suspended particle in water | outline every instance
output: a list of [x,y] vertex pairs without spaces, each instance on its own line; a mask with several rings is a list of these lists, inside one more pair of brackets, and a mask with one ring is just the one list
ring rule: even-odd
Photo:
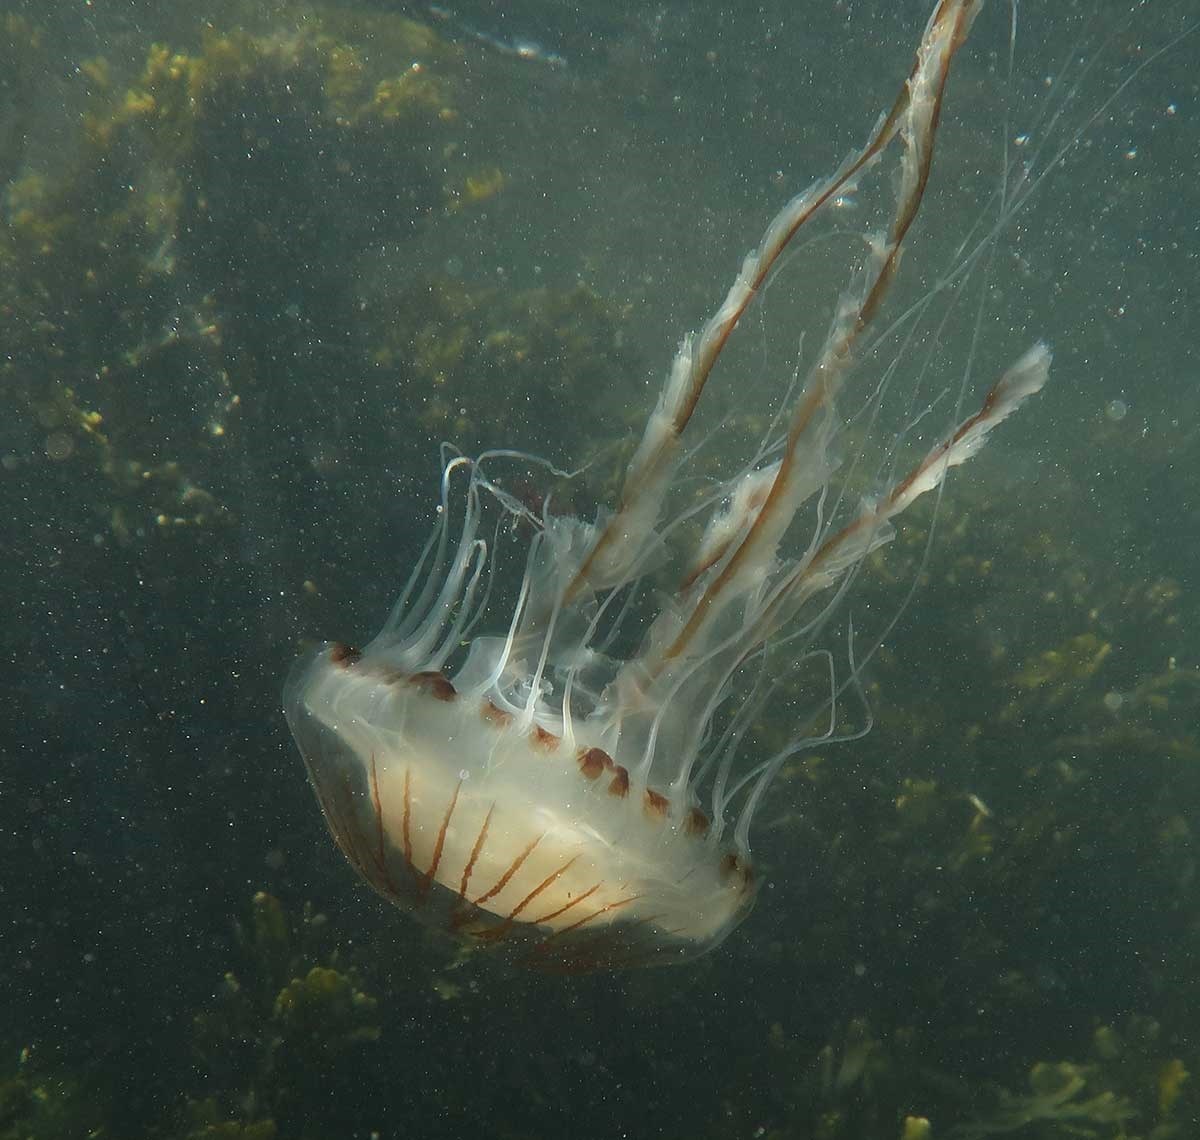
[[45,441],[45,452],[48,458],[54,461],[62,461],[70,457],[74,450],[74,442],[68,433],[57,431],[49,434]]

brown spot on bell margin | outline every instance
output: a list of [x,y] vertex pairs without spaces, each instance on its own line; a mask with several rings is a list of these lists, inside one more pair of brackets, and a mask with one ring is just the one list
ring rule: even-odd
[[456,698],[457,692],[451,681],[440,672],[420,672],[412,674],[408,677],[408,682],[426,692],[436,700],[447,702],[452,701]]
[[706,813],[696,806],[689,808],[684,818],[684,832],[690,835],[701,837],[706,835],[710,827],[710,822]]
[[539,725],[535,725],[530,733],[530,739],[532,744],[541,751],[549,752],[555,750],[561,742],[561,738],[545,729]]
[[589,780],[595,780],[605,771],[613,767],[613,760],[604,750],[597,748],[580,749],[577,758],[580,770],[583,776]]
[[647,815],[656,818],[665,818],[669,808],[669,801],[667,797],[658,792],[648,788],[644,795],[644,809]]
[[484,720],[493,725],[501,728],[506,727],[512,722],[512,715],[501,708],[489,699],[484,699],[481,708],[481,714]]
[[352,646],[342,643],[336,643],[331,647],[329,655],[331,663],[338,666],[349,667],[357,663],[361,657],[361,652]]
[[728,852],[721,859],[720,870],[723,878],[739,884],[744,891],[753,885],[753,866],[733,852]]
[[609,794],[623,798],[627,795],[629,787],[629,775],[627,770],[624,766],[618,765],[615,768],[615,773],[608,787]]

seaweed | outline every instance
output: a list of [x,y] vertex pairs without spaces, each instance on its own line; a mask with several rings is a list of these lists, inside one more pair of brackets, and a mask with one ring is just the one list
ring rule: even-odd
[[[382,220],[433,209],[462,183],[456,166],[429,160],[438,136],[454,118],[456,52],[422,24],[399,17],[355,21],[314,9],[293,33],[263,34],[208,28],[197,51],[157,43],[148,48],[140,71],[125,85],[103,56],[79,62],[88,92],[78,147],[54,164],[30,165],[9,184],[6,223],[0,233],[7,352],[0,370],[5,403],[30,442],[13,450],[16,465],[44,463],[34,448],[76,472],[79,483],[92,471],[104,476],[92,491],[115,539],[127,545],[161,529],[226,524],[238,499],[239,455],[276,406],[264,407],[263,376],[284,356],[295,365],[295,384],[327,362],[298,359],[295,313],[309,313],[310,336],[344,348],[350,322],[353,266],[344,251],[371,249]],[[309,271],[317,235],[340,254],[320,275]],[[406,61],[398,74],[387,68],[387,46]],[[15,18],[14,28],[36,42],[37,31]],[[372,38],[367,52],[346,35]]]
[[357,1056],[380,1038],[378,1001],[364,990],[355,968],[342,964],[339,952],[325,948],[325,921],[308,906],[296,921],[289,919],[278,899],[262,891],[254,895],[250,920],[240,937],[243,967],[225,972],[212,1006],[193,1018],[193,1051],[204,1074],[205,1096],[189,1101],[183,1112],[185,1136],[243,1135],[219,1129],[244,1127],[246,1137],[274,1136],[275,1121],[282,1121],[289,1134],[294,1134],[299,1120],[314,1128],[329,1110],[327,1091],[352,1075]]
[[108,1107],[104,1090],[92,1081],[54,1062],[45,1060],[33,1049],[25,1047],[17,1051],[15,1068],[0,1068],[0,1140],[102,1140],[111,1134],[105,1126]]

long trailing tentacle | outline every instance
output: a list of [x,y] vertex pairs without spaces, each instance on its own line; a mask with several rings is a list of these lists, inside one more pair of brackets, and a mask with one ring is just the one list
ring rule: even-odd
[[[796,512],[821,479],[826,453],[836,427],[827,413],[853,365],[859,338],[877,313],[896,271],[903,242],[920,208],[928,181],[949,68],[981,5],[980,0],[948,0],[938,6],[929,21],[906,86],[907,97],[897,101],[893,133],[899,133],[905,145],[896,209],[887,235],[874,243],[860,290],[844,297],[817,361],[794,408],[780,464],[763,503],[746,535],[699,597],[686,624],[657,661],[645,662],[652,674],[688,651],[724,608],[770,560]],[[813,456],[807,463],[802,452]]]
[[[592,545],[567,591],[567,601],[584,592],[604,589],[620,583],[645,543],[651,538],[679,458],[681,435],[695,411],[711,372],[735,328],[802,227],[839,195],[850,190],[899,133],[904,135],[912,160],[905,163],[905,181],[901,201],[875,280],[859,305],[854,331],[832,356],[846,356],[854,339],[874,314],[894,270],[900,244],[916,213],[926,183],[943,89],[950,59],[965,37],[983,0],[941,0],[931,17],[908,78],[889,111],[881,117],[862,148],[848,157],[833,175],[817,182],[791,200],[770,223],[759,246],[747,256],[725,300],[697,337],[686,337],[676,354],[668,382],[626,472],[617,510],[596,532]],[[803,418],[803,401],[792,421]]]

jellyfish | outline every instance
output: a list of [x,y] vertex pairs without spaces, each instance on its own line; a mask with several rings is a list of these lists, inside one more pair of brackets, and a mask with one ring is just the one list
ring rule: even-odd
[[[906,83],[860,150],[784,206],[743,264],[724,301],[697,335],[685,338],[626,469],[616,505],[591,520],[531,507],[506,488],[496,471],[528,456],[504,450],[469,458],[445,449],[437,523],[386,625],[365,648],[322,643],[296,661],[284,690],[285,713],[333,839],[362,878],[386,899],[473,944],[506,946],[525,964],[551,970],[578,971],[687,961],[717,946],[750,911],[757,888],[750,838],[752,820],[788,757],[857,732],[839,727],[838,703],[861,696],[861,667],[850,635],[842,668],[823,640],[864,560],[893,536],[892,521],[977,451],[987,435],[1046,383],[1051,353],[1037,343],[997,378],[974,413],[958,418],[911,469],[895,472],[884,489],[843,511],[837,447],[846,430],[836,404],[898,268],[899,254],[925,193],[950,66],[980,7],[979,0],[939,0],[922,36]],[[895,201],[886,232],[868,236],[863,264],[843,294],[814,363],[795,380],[765,436],[738,472],[672,515],[670,507],[689,453],[684,434],[728,340],[801,228],[853,192],[864,175],[890,154],[898,155]],[[794,738],[769,756],[742,756],[746,733],[804,666],[828,681]],[[700,536],[679,566],[668,563],[672,540],[685,532]],[[519,575],[499,569],[500,548],[520,544]],[[675,575],[649,608],[644,602],[666,567]]]

